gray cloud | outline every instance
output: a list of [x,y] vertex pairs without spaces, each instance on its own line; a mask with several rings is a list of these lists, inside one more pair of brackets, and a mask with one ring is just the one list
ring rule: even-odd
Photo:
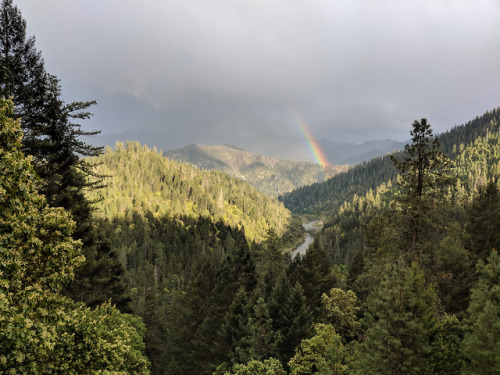
[[46,61],[47,69],[61,78],[64,96],[69,100],[97,99],[94,118],[85,125],[109,133],[136,130],[165,135],[164,145],[179,147],[187,143],[231,143],[244,147],[257,148],[260,139],[283,135],[292,138],[301,137],[289,113],[291,109],[300,113],[317,138],[345,141],[360,141],[385,138],[406,139],[412,120],[427,116],[437,132],[462,123],[500,104],[500,34],[498,30],[500,3],[495,0],[468,1],[464,0],[382,1],[345,0],[170,0],[161,2],[152,0],[99,0],[45,1],[17,0],[18,4]]

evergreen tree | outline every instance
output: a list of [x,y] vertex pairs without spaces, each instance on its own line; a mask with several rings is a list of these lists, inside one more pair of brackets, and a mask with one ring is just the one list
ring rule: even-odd
[[[101,182],[98,178],[94,184],[86,178],[93,174],[92,167],[81,157],[88,156],[95,156],[101,153],[101,148],[90,145],[80,139],[84,136],[94,135],[98,132],[84,132],[76,121],[90,118],[89,108],[95,101],[65,103],[61,97],[61,90],[58,79],[46,72],[41,54],[35,47],[35,38],[26,36],[26,23],[20,11],[11,0],[3,0],[0,11],[0,60],[2,68],[0,72],[0,97],[7,98],[11,97],[15,105],[14,116],[21,119],[21,126],[24,132],[23,152],[27,155],[32,155],[34,169],[41,179],[38,189],[45,196],[50,206],[63,208],[70,212],[77,224],[73,236],[83,241],[83,252],[89,263],[77,271],[75,282],[66,292],[72,297],[88,303],[92,306],[96,305],[95,295],[101,295],[97,303],[110,298],[121,307],[126,309],[123,270],[107,244],[102,241],[94,243],[96,229],[91,222],[92,204],[85,196],[85,189],[95,187]],[[89,290],[79,290],[79,286],[94,287]],[[101,270],[98,274],[91,273],[96,270]]]
[[350,290],[346,292],[338,288],[334,288],[330,290],[329,295],[325,293],[322,295],[323,303],[328,313],[326,313],[328,320],[334,327],[336,332],[339,333],[344,340],[350,340],[355,338],[361,331],[361,325],[358,320],[357,315],[359,309],[356,305],[357,298],[355,293]]
[[468,374],[483,374],[481,375],[498,374],[500,371],[500,259],[496,251],[492,251],[487,264],[480,260],[477,266],[477,273],[479,278],[471,293],[471,302],[467,310],[466,331],[463,342],[463,353],[469,361],[465,373]]
[[317,237],[314,242],[309,247],[305,255],[301,259],[298,255],[287,270],[290,280],[293,285],[298,281],[303,288],[307,303],[310,307],[315,317],[315,322],[319,321],[324,317],[324,313],[321,302],[322,294],[327,292],[332,288],[337,287],[339,283],[339,277],[328,258],[327,254],[320,245]]
[[252,359],[261,360],[270,357],[276,357],[278,353],[278,348],[282,339],[280,333],[274,331],[272,325],[272,320],[269,315],[268,309],[263,297],[259,297],[255,305],[253,314],[249,317],[246,328],[246,335],[241,340],[236,350],[240,363],[245,363]]
[[466,228],[470,238],[467,246],[476,259],[486,260],[492,249],[500,249],[500,195],[495,182],[491,181],[480,189],[479,194],[474,200],[469,208],[468,217],[469,219]]
[[287,277],[283,275],[274,287],[269,300],[269,312],[273,322],[273,327],[275,331],[281,333],[282,341],[279,347],[279,359],[286,364],[293,355],[296,346],[311,333],[312,327],[312,314],[304,296],[303,289],[299,283],[296,283],[294,287],[291,287]]
[[432,256],[431,250],[436,242],[436,237],[443,225],[444,192],[452,181],[448,171],[450,163],[444,153],[440,151],[438,138],[433,136],[432,130],[426,119],[415,121],[411,132],[412,140],[411,145],[406,145],[403,160],[398,161],[395,157],[391,157],[399,173],[399,194],[396,198],[401,210],[398,220],[398,230],[401,242],[399,246],[403,252],[408,252],[411,259],[418,259],[422,262],[429,263]]
[[464,334],[462,323],[453,315],[445,315],[439,319],[433,333],[432,342],[432,353],[430,359],[432,367],[432,374],[441,375],[459,375],[464,365],[464,357],[461,351],[461,346]]
[[85,177],[92,173],[90,166],[80,157],[100,154],[101,150],[82,141],[81,137],[95,134],[98,132],[84,132],[80,125],[71,121],[89,118],[90,114],[87,110],[94,102],[74,102],[66,105],[61,97],[61,91],[57,77],[45,72],[44,63],[40,53],[35,48],[35,37],[26,37],[26,24],[19,9],[13,5],[12,0],[3,0],[0,12],[0,59],[2,66],[0,77],[0,95],[5,98],[11,97],[15,105],[15,116],[21,119],[21,125],[25,134],[23,151],[28,155],[33,155],[33,166],[43,180],[40,191],[46,196],[50,206],[63,207],[72,213],[77,222],[87,219],[90,213],[90,206],[83,193],[83,189],[89,185]]
[[247,292],[240,290],[235,296],[224,319],[224,321],[218,333],[218,336],[215,344],[219,346],[216,348],[218,353],[224,353],[224,356],[221,361],[232,364],[237,364],[240,360],[237,350],[239,344],[242,339],[247,333],[247,325],[250,315],[250,311],[248,307],[248,297]]
[[232,370],[224,373],[224,375],[285,375],[286,373],[283,368],[279,360],[272,358],[268,359],[263,361],[252,360],[245,364],[238,364],[233,366]]
[[423,273],[415,262],[410,267],[401,260],[386,266],[380,283],[369,298],[368,303],[369,312],[366,317],[367,331],[367,337],[361,347],[361,358],[358,364],[358,374],[416,374],[430,373],[431,369],[431,364],[428,358],[431,352],[430,342],[432,330],[435,324],[435,314],[436,296],[433,290],[426,285]]
[[35,189],[36,175],[29,159],[25,158],[21,150],[22,133],[19,124],[12,120],[12,103],[0,100],[0,343],[0,372],[44,374],[63,373],[87,373],[146,374],[148,362],[143,355],[144,346],[143,341],[144,327],[138,319],[121,314],[108,304],[92,310],[63,297],[60,293],[64,284],[73,277],[75,268],[84,260],[80,254],[80,243],[71,238],[75,223],[62,208],[49,208],[45,199]]
[[267,240],[264,246],[258,246],[256,250],[257,257],[256,261],[257,271],[259,278],[259,287],[264,291],[264,295],[267,299],[269,297],[273,288],[285,272],[286,264],[279,245],[279,239],[278,235],[274,229],[270,229],[267,233]]

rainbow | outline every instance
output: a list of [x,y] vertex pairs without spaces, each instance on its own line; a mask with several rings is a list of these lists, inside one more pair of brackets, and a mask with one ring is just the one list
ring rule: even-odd
[[305,138],[310,149],[312,155],[315,160],[319,164],[324,168],[328,166],[329,162],[319,144],[313,136],[308,126],[299,114],[293,111],[292,110],[291,114],[300,131]]

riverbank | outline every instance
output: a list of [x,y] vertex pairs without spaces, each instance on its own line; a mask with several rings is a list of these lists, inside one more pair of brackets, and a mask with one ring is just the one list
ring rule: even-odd
[[315,235],[316,231],[321,229],[323,225],[322,220],[317,219],[306,222],[303,225],[305,232],[305,236],[303,241],[297,246],[293,250],[289,251],[292,258],[299,254],[303,256],[306,252],[309,246],[314,240]]

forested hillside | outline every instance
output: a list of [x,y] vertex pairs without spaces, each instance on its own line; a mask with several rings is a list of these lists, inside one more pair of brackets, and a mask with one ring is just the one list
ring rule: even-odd
[[[327,211],[336,212],[345,201],[350,201],[356,196],[364,196],[370,189],[374,191],[379,185],[394,182],[397,172],[389,156],[375,158],[369,161],[356,165],[345,172],[340,173],[326,181],[321,183],[317,183],[297,189],[289,193],[283,194],[279,199],[292,211],[298,213],[320,214]],[[488,133],[495,132],[500,114],[500,109],[497,108],[478,117],[464,125],[456,126],[450,130],[438,136],[442,150],[449,155],[455,154],[478,137],[485,137]]]
[[291,215],[280,202],[261,193],[244,181],[217,171],[202,171],[189,164],[170,160],[162,156],[155,148],[151,149],[136,142],[128,142],[125,146],[121,143],[117,143],[115,152],[108,147],[103,155],[88,160],[95,168],[96,174],[110,177],[104,180],[105,188],[89,192],[89,199],[96,201],[97,215],[109,219],[132,216],[133,211],[143,215],[149,212],[156,217],[167,216],[172,218],[181,216],[208,218],[214,222],[221,221],[226,225],[240,229],[244,228],[245,234],[249,241],[261,242],[267,238],[267,232],[273,230],[279,236],[295,232],[300,226],[293,223]]
[[[460,206],[471,203],[474,196],[478,194],[480,189],[490,180],[497,181],[500,174],[499,164],[499,147],[498,142],[500,125],[500,110],[496,109],[462,126],[458,126],[439,136],[440,148],[448,155],[453,164],[451,172],[456,178],[454,186],[448,188],[447,199],[458,199]],[[393,197],[397,183],[397,179],[393,178],[374,186],[356,186],[363,194],[354,194],[339,205],[338,201],[331,207],[323,211],[327,218],[324,230],[331,232],[328,248],[338,250],[330,250],[337,263],[344,263],[351,258],[354,250],[363,248],[364,244],[363,240],[366,227],[374,213],[386,207]],[[388,156],[386,164],[392,164],[392,169],[396,169]],[[403,153],[395,153],[394,158],[401,158]],[[374,166],[379,159],[373,161]],[[379,168],[384,171],[389,169]]]
[[[500,175],[500,126],[499,109],[486,114],[463,126],[457,127],[438,138],[448,142],[446,146],[440,148],[449,151],[449,158],[453,163],[450,172],[456,178],[453,185],[448,187],[444,197],[449,207],[450,224],[455,221],[463,227],[466,221],[468,208],[481,193],[485,191],[488,181],[498,182]],[[393,180],[369,189],[367,193],[345,201],[338,210],[331,210],[327,212],[328,217],[321,236],[322,242],[336,263],[347,263],[357,252],[361,252],[366,247],[365,236],[368,225],[377,213],[387,208],[394,196],[397,183]],[[475,138],[476,134],[485,134]],[[453,145],[452,140],[458,142]]]
[[253,185],[258,190],[271,196],[276,196],[305,185],[309,185],[315,182],[322,181],[340,172],[348,169],[348,165],[331,165],[324,167],[314,163],[281,160],[271,157],[255,154],[229,146],[212,146],[190,145],[181,149],[168,151],[163,154],[169,158],[190,163],[202,169],[222,171],[246,181]]

